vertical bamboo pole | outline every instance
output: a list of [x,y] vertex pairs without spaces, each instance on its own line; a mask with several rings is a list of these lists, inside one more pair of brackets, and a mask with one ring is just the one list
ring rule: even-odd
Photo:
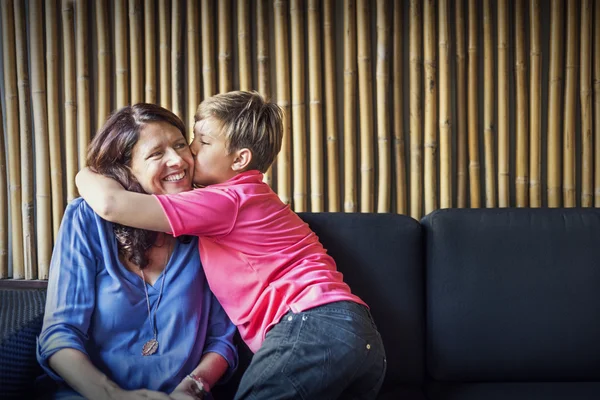
[[438,151],[437,134],[437,94],[438,90],[437,73],[436,43],[435,20],[435,5],[432,0],[425,0],[423,9],[424,21],[424,66],[425,74],[423,83],[425,88],[424,111],[424,192],[425,207],[424,212],[428,214],[438,208],[437,199],[437,155]]
[[374,134],[372,125],[373,115],[372,88],[372,76],[370,34],[370,5],[368,0],[357,0],[357,41],[359,92],[360,128],[360,155],[361,177],[360,181],[361,187],[360,208],[361,212],[374,212],[374,159],[373,138]]
[[131,104],[135,104],[143,101],[144,97],[143,90],[142,44],[143,44],[141,20],[142,22],[142,9],[141,0],[129,0],[128,6],[129,12],[129,37],[130,55],[131,77]]
[[230,91],[232,87],[231,64],[232,45],[231,30],[231,0],[222,0],[218,2],[218,28],[219,32],[218,37],[218,45],[219,51],[218,55],[219,61],[219,92],[222,93]]
[[457,140],[456,144],[457,148],[457,207],[462,208],[467,207],[467,182],[468,178],[467,155],[467,106],[466,83],[466,67],[465,62],[466,58],[465,43],[465,28],[464,5],[464,1],[457,1],[455,5],[456,65],[456,90]]
[[79,164],[82,168],[86,164],[87,148],[90,141],[90,123],[89,100],[89,82],[88,57],[88,44],[90,41],[87,30],[87,2],[81,1],[76,3],[76,52],[77,58],[76,62],[77,74],[77,102],[76,106],[77,112],[77,129]]
[[405,149],[404,126],[403,75],[403,15],[402,11],[403,7],[401,0],[394,0],[393,9],[393,20],[392,24],[393,34],[393,102],[394,134],[394,152],[396,183],[396,212],[400,214],[407,214],[406,181],[406,170]]
[[328,204],[327,209],[330,213],[340,211],[339,171],[338,130],[336,95],[335,48],[335,15],[333,9],[334,5],[332,0],[324,0],[323,5],[323,43],[324,65],[325,107],[325,130],[327,137],[327,169],[328,181],[327,185],[328,193]]
[[595,171],[595,199],[594,203],[595,207],[600,207],[600,56],[600,28],[600,6],[600,0],[596,0],[594,11],[595,15],[594,22],[594,90],[595,120],[595,149],[594,153]]
[[116,93],[116,100],[117,110],[129,104],[129,74],[127,52],[128,54],[127,25],[127,7],[126,0],[114,0],[115,36],[115,71]]
[[19,205],[21,205],[21,187],[19,143],[19,112],[15,50],[15,30],[13,4],[13,0],[3,0],[0,8],[2,23],[4,90],[6,113],[6,135],[7,143],[9,192],[11,209],[10,222],[11,230],[12,278],[21,279],[25,278],[23,253],[23,229]]
[[72,0],[61,0],[62,15],[63,45],[63,68],[64,90],[64,126],[65,162],[67,193],[67,203],[73,200],[78,196],[75,184],[75,178],[78,168],[77,129],[77,110],[76,87],[76,63],[74,29],[74,12]]
[[529,152],[528,145],[528,105],[527,82],[527,67],[526,63],[525,32],[524,0],[516,0],[515,7],[515,62],[516,84],[516,189],[516,201],[517,207],[528,207],[528,185],[529,187],[528,156]]
[[37,271],[34,217],[34,187],[33,172],[34,164],[33,157],[31,103],[31,98],[29,72],[26,20],[25,11],[25,3],[18,1],[14,2],[15,39],[17,68],[17,83],[19,98],[19,117],[20,137],[17,142],[20,147],[18,154],[20,155],[20,182],[22,230],[22,244],[24,276],[27,280],[32,278],[33,271]]
[[310,196],[311,212],[320,212],[324,211],[324,200],[323,191],[324,187],[323,176],[323,139],[322,124],[323,124],[321,71],[322,65],[321,55],[320,12],[321,2],[318,0],[308,0],[308,46],[309,76],[310,138],[310,188],[311,192]]
[[276,58],[275,62],[276,66],[276,83],[277,91],[276,93],[277,103],[284,112],[283,125],[283,134],[281,151],[277,158],[277,193],[284,204],[291,204],[291,169],[290,165],[291,149],[291,138],[290,112],[289,63],[288,36],[288,8],[286,0],[276,0],[273,2],[274,12],[274,28],[276,40],[275,44]]
[[[267,0],[257,0],[256,5],[256,41],[257,63],[257,70],[258,90],[265,99],[269,102],[271,97],[270,76],[269,35],[268,14],[268,9]],[[271,165],[264,175],[263,180],[270,186],[275,189],[273,179],[273,168]]]
[[529,0],[529,7],[530,47],[530,130],[530,176],[529,183],[530,207],[542,207],[541,188],[541,52],[540,29],[540,0]]
[[562,190],[561,181],[561,131],[560,122],[562,118],[561,113],[562,108],[563,54],[563,0],[552,0],[551,9],[550,65],[549,78],[548,134],[548,158],[547,163],[548,171],[547,175],[548,183],[548,207],[560,207]]
[[249,19],[249,7],[248,0],[237,0],[238,42],[239,84],[241,90],[247,91],[252,89],[251,62],[251,56],[250,41],[251,37]]
[[577,81],[578,59],[578,37],[577,33],[578,23],[577,13],[578,1],[574,0],[567,1],[567,34],[566,38],[567,42],[566,60],[565,83],[563,154],[563,195],[565,207],[576,207],[575,156],[576,116],[576,97]]
[[300,0],[290,0],[290,19],[292,78],[292,102],[291,106],[293,143],[292,147],[293,151],[293,169],[294,173],[293,186],[293,207],[296,212],[307,211],[307,201],[306,168],[305,117],[305,103],[304,88],[305,84],[304,80],[305,74],[304,62],[305,58],[304,45],[304,2]]
[[356,99],[357,95],[356,80],[357,73],[356,68],[357,61],[356,58],[357,53],[356,36],[356,5],[355,0],[346,0],[344,4],[344,96],[344,212],[357,212],[357,190],[356,186],[357,174],[355,169],[356,161]]
[[[593,4],[591,0],[582,0],[581,5],[581,37],[580,41],[581,49],[580,55],[581,59],[580,75],[581,107],[581,161],[582,165],[581,170],[581,207],[592,207],[594,202],[593,193],[593,169],[592,138],[593,136],[592,129],[593,124],[592,103],[591,59],[590,54],[592,49],[591,44],[592,22],[591,17],[593,13]],[[600,53],[595,55],[600,58]]]
[[183,72],[183,60],[182,45],[183,47],[182,25],[181,4],[180,0],[174,0],[171,4],[171,85],[172,97],[171,111],[183,120],[183,87],[184,83]]
[[510,100],[509,93],[509,43],[508,0],[499,0],[497,4],[498,56],[498,121],[498,202],[499,207],[510,207],[510,181],[509,126],[510,122],[509,107]]
[[[9,219],[8,210],[8,199],[7,186],[8,182],[6,178],[6,157],[4,143],[4,133],[3,124],[0,122],[0,279],[5,279],[9,277],[8,272],[9,263],[8,262],[8,223]],[[0,109],[0,121],[4,121],[4,119],[1,106]]]
[[469,55],[468,64],[468,136],[469,170],[470,208],[481,208],[480,181],[479,131],[478,74],[478,19],[477,0],[469,0],[469,14],[468,51]]
[[200,100],[199,69],[198,70],[199,60],[199,56],[198,39],[199,35],[198,28],[198,10],[195,0],[186,0],[186,7],[187,49],[187,80],[188,84],[187,97],[187,125],[188,129],[187,136],[188,141],[191,141],[194,125],[194,116]]
[[157,96],[156,93],[156,70],[155,66],[156,52],[156,37],[155,32],[156,28],[155,23],[155,4],[154,0],[145,0],[144,5],[144,35],[145,79],[145,93],[144,100],[148,103],[156,103]]
[[214,63],[214,17],[212,0],[201,0],[201,29],[202,43],[203,87],[203,97],[206,98],[216,94],[216,81]]
[[42,0],[32,0],[29,4],[29,13],[31,48],[31,68],[33,72],[31,77],[34,124],[35,156],[36,156],[35,169],[36,176],[35,181],[36,196],[35,200],[36,208],[36,225],[38,269],[26,270],[26,279],[47,279],[52,249],[52,226],[50,180],[49,171],[50,164],[49,159],[48,127],[46,101],[46,88],[44,64],[43,21],[42,15],[43,9]]
[[439,0],[439,8],[438,12],[439,24],[439,75],[440,97],[439,113],[440,145],[440,208],[448,208],[452,207],[452,118],[450,102],[451,87],[450,74],[450,52],[448,20],[448,0]]
[[496,194],[495,171],[494,148],[494,96],[493,73],[493,51],[491,0],[484,0],[483,5],[484,50],[484,100],[483,104],[484,110],[484,143],[485,161],[486,207],[491,208],[496,207]]
[[170,80],[171,76],[170,63],[171,54],[169,28],[169,22],[170,10],[168,6],[168,0],[159,0],[158,5],[158,17],[159,21],[158,26],[159,30],[159,73],[160,87],[159,91],[160,95],[160,105],[165,108],[171,110],[171,89]]
[[376,75],[377,103],[377,117],[378,165],[378,189],[377,212],[382,213],[386,213],[390,212],[391,162],[390,133],[389,119],[391,110],[389,98],[390,77],[389,70],[389,39],[390,29],[389,18],[386,0],[377,0],[377,52]]
[[421,0],[411,0],[410,5],[410,20],[409,27],[410,43],[409,47],[410,67],[409,77],[410,81],[410,175],[410,216],[418,220],[422,217],[422,198],[423,194],[422,187],[423,182],[422,147],[422,129],[421,125],[422,109],[422,99],[421,88],[423,63],[422,56],[422,4]]
[[109,38],[108,31],[109,27],[107,13],[106,0],[95,0],[95,11],[97,40],[98,74],[97,119],[96,129],[99,130],[103,125],[107,119],[111,111],[111,96],[110,69],[111,62],[110,57],[111,51],[109,45]]
[[46,57],[47,79],[47,99],[48,121],[48,132],[50,165],[49,169],[51,181],[52,207],[52,229],[54,241],[56,240],[62,218],[64,206],[63,191],[62,157],[59,120],[58,61],[58,36],[57,32],[58,26],[57,9],[55,0],[46,0],[45,15],[46,37]]

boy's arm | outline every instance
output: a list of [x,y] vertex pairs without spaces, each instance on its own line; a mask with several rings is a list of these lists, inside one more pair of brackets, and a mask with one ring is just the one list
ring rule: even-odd
[[133,192],[127,190],[115,180],[92,171],[88,168],[84,168],[76,175],[76,184],[81,196],[99,216],[108,221],[137,228],[170,233],[171,228],[168,220],[158,200],[152,195]]

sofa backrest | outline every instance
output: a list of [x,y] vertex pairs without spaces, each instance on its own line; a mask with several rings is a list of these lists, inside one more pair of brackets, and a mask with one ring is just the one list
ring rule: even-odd
[[424,375],[424,274],[422,258],[422,231],[418,222],[409,217],[390,214],[299,213],[301,217],[314,230],[329,253],[337,262],[338,268],[353,291],[369,305],[376,324],[384,341],[388,366],[384,386],[402,384],[422,384]]
[[425,231],[427,356],[427,372],[432,379],[443,381],[578,381],[600,380],[600,209],[475,209],[469,210],[439,210],[421,220]]

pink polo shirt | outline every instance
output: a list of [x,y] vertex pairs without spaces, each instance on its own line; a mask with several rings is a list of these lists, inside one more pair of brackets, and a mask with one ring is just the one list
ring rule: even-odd
[[242,173],[224,183],[177,194],[156,196],[165,212],[174,235],[192,235],[199,236],[200,257],[211,289],[251,350],[255,352],[259,349],[267,332],[288,311],[298,312],[324,304],[344,300],[365,304],[361,299],[352,294],[341,273],[337,271],[335,262],[326,252],[315,233],[262,181],[264,174],[254,170]]

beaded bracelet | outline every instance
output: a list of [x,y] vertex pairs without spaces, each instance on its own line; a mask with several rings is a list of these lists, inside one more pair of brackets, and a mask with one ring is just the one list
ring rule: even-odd
[[194,394],[200,399],[204,399],[205,395],[209,393],[209,386],[203,379],[192,374],[188,374],[186,378],[193,380],[195,384],[194,390]]

